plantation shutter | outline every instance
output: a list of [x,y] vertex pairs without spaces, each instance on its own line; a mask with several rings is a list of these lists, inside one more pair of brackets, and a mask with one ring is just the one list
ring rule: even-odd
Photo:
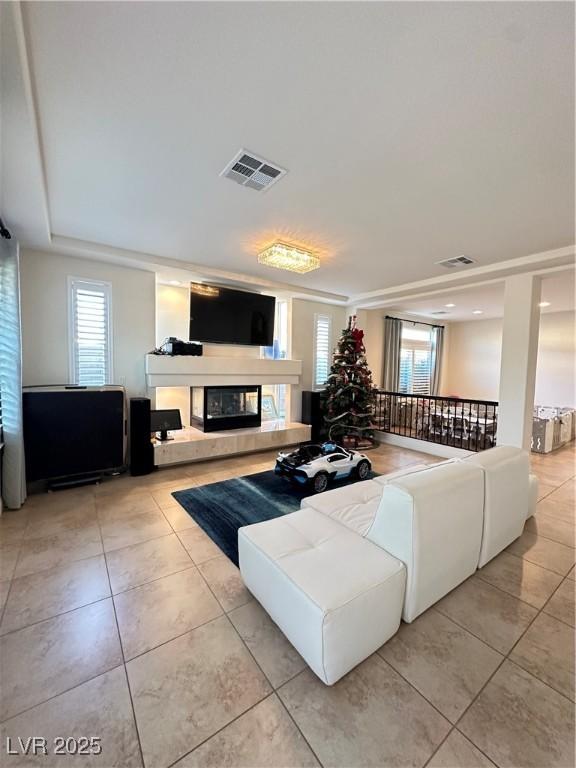
[[404,334],[403,332],[400,362],[400,383],[399,388],[401,392],[418,395],[425,395],[430,394],[431,354],[431,346],[430,333],[410,329]]
[[400,364],[399,387],[399,392],[407,393],[411,391],[412,373],[412,351],[402,347],[400,357]]
[[70,369],[72,384],[82,386],[101,386],[110,383],[112,378],[111,363],[111,287],[109,283],[91,282],[73,279],[70,282],[70,324],[71,332]]
[[428,348],[422,349],[415,348],[413,351],[412,387],[413,394],[430,394],[430,376],[431,354],[430,344]]
[[314,389],[322,389],[326,382],[329,374],[331,361],[331,320],[330,316],[318,314],[315,317],[315,332],[314,339],[315,347],[313,377],[313,385]]

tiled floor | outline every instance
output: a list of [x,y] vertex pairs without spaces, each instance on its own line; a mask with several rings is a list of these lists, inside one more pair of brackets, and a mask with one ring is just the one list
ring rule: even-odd
[[[460,768],[487,766],[573,767],[574,665],[574,545],[575,445],[551,455],[531,459],[542,486],[537,514],[519,540],[400,633],[331,689],[317,679],[243,586],[237,570],[173,499],[171,491],[271,468],[272,453],[166,470],[144,478],[118,477],[99,486],[31,497],[23,509],[0,517],[0,663],[1,667],[0,738],[3,765],[92,765],[145,768],[231,766],[262,767],[345,766]],[[53,755],[53,738],[58,737],[101,737],[102,753],[99,757]],[[376,471],[384,472],[433,458],[390,447],[381,447],[371,453]],[[23,756],[20,742],[36,735],[47,739],[49,755]]]

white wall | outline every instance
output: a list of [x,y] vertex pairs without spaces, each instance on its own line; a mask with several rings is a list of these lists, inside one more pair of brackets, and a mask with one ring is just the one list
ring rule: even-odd
[[188,340],[189,330],[189,291],[187,287],[170,286],[158,284],[156,291],[156,343],[158,347],[168,336],[173,336],[183,340]]
[[302,391],[313,389],[314,339],[314,330],[315,314],[322,314],[329,315],[332,320],[332,333],[331,346],[334,348],[347,321],[348,312],[345,307],[338,306],[298,299],[292,299],[292,315],[291,334],[292,345],[291,358],[302,361],[302,374],[300,386],[292,386],[291,411],[291,417],[293,421],[299,421],[301,417],[301,407]]
[[23,386],[35,385],[70,384],[68,342],[68,276],[105,281],[112,284],[112,322],[114,383],[125,386],[128,396],[146,395],[144,366],[145,354],[155,347],[155,274],[150,272],[56,254],[22,249],[21,256],[22,330],[23,340]]
[[502,319],[492,319],[450,323],[450,346],[446,361],[446,373],[441,394],[488,400],[498,400],[502,330]]
[[[455,394],[465,397],[494,400],[498,398],[502,328],[502,319],[492,319],[451,324],[451,339],[448,361],[446,382],[443,390],[444,394]],[[561,406],[576,406],[575,387],[576,342],[575,335],[575,313],[571,312],[543,313],[540,323],[535,402],[540,405]]]
[[576,360],[576,336],[575,331],[576,313],[572,312],[545,313],[541,317],[537,365],[535,403],[539,405],[570,406],[576,406],[576,378],[575,374]]

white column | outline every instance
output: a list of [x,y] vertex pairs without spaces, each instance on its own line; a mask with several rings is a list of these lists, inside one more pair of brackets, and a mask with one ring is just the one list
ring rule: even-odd
[[510,277],[505,280],[505,292],[499,394],[499,412],[497,432],[497,441],[499,445],[510,445],[530,449],[531,434],[534,400],[540,314],[539,304],[540,298],[540,278],[533,275],[524,274]]

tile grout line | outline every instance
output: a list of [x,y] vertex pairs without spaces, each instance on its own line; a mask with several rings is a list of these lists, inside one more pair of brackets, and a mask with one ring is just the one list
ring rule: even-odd
[[[508,596],[513,598],[526,605],[530,606],[536,610],[540,610],[539,606],[537,606],[518,596],[509,592],[484,578],[480,574],[482,569],[480,569],[468,579],[476,578],[488,585]],[[562,579],[554,589],[551,595],[555,593],[567,577],[552,571],[547,571],[548,573],[552,573]],[[543,605],[547,603],[549,598],[546,599]]]
[[140,658],[148,653],[156,650],[166,645],[174,640],[180,639],[186,635],[219,619],[226,614],[223,613],[219,615],[209,619],[168,639],[161,642],[127,659],[124,663],[128,664],[135,660]]
[[271,697],[275,696],[275,692],[273,689],[271,692],[256,702],[217,730],[212,734],[201,741],[190,750],[180,755],[172,762],[165,767],[168,768],[172,768],[178,764],[182,760],[194,752],[200,747],[209,741],[245,715],[254,709],[259,705]]
[[43,623],[69,614],[87,607],[92,606],[104,601],[113,598],[111,593],[105,596],[60,612],[27,624],[15,628],[7,631],[0,634],[0,638],[8,637],[16,633],[29,628],[37,626]]
[[[106,569],[110,594],[105,596],[62,611],[57,612],[36,621],[31,622],[15,628],[4,633],[0,633],[0,637],[4,637],[27,628],[72,612],[80,609],[131,591],[155,582],[167,577],[195,568],[198,570],[198,566],[192,559],[186,549],[186,553],[190,558],[190,565],[176,571],[124,589],[117,592],[113,592],[109,574],[105,551],[96,555],[92,555],[88,557],[68,561],[50,568],[13,578],[9,580],[9,591],[3,608],[0,614],[0,629],[8,603],[12,586],[15,581],[37,575],[46,573],[71,566],[77,563],[92,559],[103,558]],[[165,538],[175,534],[168,534],[157,538]],[[157,539],[151,539],[141,543],[146,543]],[[139,546],[137,545],[129,545],[126,549],[132,546]],[[111,552],[116,552],[120,550],[111,550]]]
[[[456,729],[463,735],[484,755],[493,762],[494,762],[474,741],[459,730],[458,725],[462,720],[500,669],[507,659],[507,655],[502,657],[497,666],[464,710],[456,722],[452,726],[451,732]],[[439,746],[437,750],[431,755],[425,765],[427,765],[441,747]]]
[[[229,622],[238,636],[240,640],[268,682],[272,690],[272,695],[274,695],[286,712],[307,746],[308,746],[320,766],[324,766],[315,751],[298,725],[287,708],[278,692],[282,687],[304,672],[308,665],[302,670],[300,670],[288,680],[284,681],[280,686],[275,687],[262,668],[254,655],[228,615],[226,614]],[[239,609],[244,606],[238,606]],[[274,624],[275,628],[278,625]],[[251,594],[251,598],[254,599]]]
[[[541,614],[551,598],[552,594],[546,602],[529,623],[518,639],[503,658],[498,666],[475,696],[454,725],[455,728],[465,736],[481,751],[477,744],[458,728],[464,718],[486,688],[500,668],[507,661],[513,664],[534,679],[573,704],[572,700],[565,696],[543,680],[527,670],[510,658],[513,651],[521,641],[537,619]],[[567,577],[565,577],[561,583],[565,581]]]
[[[319,756],[313,748],[283,700],[276,690],[275,693],[277,699],[291,721],[317,761],[320,767],[325,768]],[[293,680],[305,670],[301,670],[301,671],[288,680],[283,685],[287,684]],[[279,686],[280,689],[282,686]]]
[[[270,693],[260,699],[248,708],[239,714],[201,742],[187,752],[177,757],[167,768],[170,768],[185,757],[193,752],[200,746],[208,741],[226,728],[245,714],[253,709],[268,698],[276,693],[274,688],[264,671],[263,671],[237,630],[233,623],[229,618],[226,611],[200,569],[196,567],[207,588],[214,598],[222,611],[221,615],[207,621],[202,626],[225,617],[245,648],[270,687]],[[180,637],[193,631],[199,627],[197,627],[184,633]],[[237,606],[233,610],[247,604],[247,603]],[[168,642],[176,638],[171,638]],[[191,559],[190,553],[188,553]]]
[[[472,635],[489,647],[498,652],[502,658],[495,669],[477,693],[470,702],[456,722],[452,726],[445,738],[428,759],[424,765],[427,766],[443,745],[453,731],[456,730],[473,744],[485,757],[494,762],[477,744],[458,728],[459,725],[494,677],[504,664],[507,661],[520,669],[542,684],[546,686],[556,693],[560,695],[572,704],[574,703],[571,699],[535,675],[530,672],[510,658],[510,655],[525,636],[534,623],[542,613],[556,592],[568,580],[568,575],[570,571],[562,577],[562,580],[539,609],[531,605],[537,612],[525,629],[506,654],[503,654],[484,640],[479,638],[467,628],[463,627],[450,617],[444,614],[434,606],[430,607],[434,609]],[[425,695],[417,691],[429,704],[432,704]],[[571,626],[563,622],[561,622],[566,626]],[[507,594],[505,590],[499,590]],[[510,596],[516,599],[515,596]],[[400,676],[405,679],[403,675]],[[442,716],[447,719],[445,715]]]
[[178,574],[191,569],[197,567],[193,561],[191,561],[190,565],[176,571],[156,577],[147,581],[127,587],[116,592],[111,593],[112,596],[117,596],[122,595],[153,583],[167,577]]
[[387,644],[385,644],[375,651],[375,655],[377,655],[381,661],[395,673],[399,675],[408,685],[408,686],[426,701],[451,727],[450,730],[456,725],[431,701],[408,679],[378,652]]
[[[221,615],[208,620],[174,637],[164,641],[153,647],[125,661],[103,672],[101,672],[82,681],[33,705],[19,712],[0,722],[0,724],[20,715],[30,711],[54,699],[102,676],[113,670],[123,666],[140,657],[165,645],[173,640],[177,639],[217,619],[227,614],[223,613]],[[109,596],[97,602],[103,602],[106,600],[111,600],[113,596]],[[120,640],[121,650],[123,649]],[[49,619],[43,620],[48,621]]]
[[421,768],[426,768],[437,753],[438,753],[454,731],[455,727],[451,722],[451,727],[449,731],[437,747],[425,762]]
[[[445,613],[437,607],[436,603],[426,610],[433,610],[437,612],[445,618],[451,621],[461,629],[465,631],[481,642],[485,645],[492,650],[505,657],[505,654],[500,650],[496,648],[484,639],[477,635],[471,630],[452,617]],[[454,588],[457,589],[458,587]]]
[[120,663],[104,671],[90,677],[64,690],[21,710],[0,721],[0,725],[3,725],[11,720],[24,714],[28,713],[41,706],[86,684],[95,680],[112,671],[124,666],[123,662]]
[[[499,652],[502,657],[497,666],[467,706],[453,726],[452,730],[456,730],[478,749],[485,757],[494,762],[471,738],[458,728],[458,726],[492,680],[496,674],[507,661],[514,663],[509,657],[516,645],[521,641],[528,630],[540,614],[540,611],[538,611],[519,638],[505,655]],[[541,680],[530,673],[533,678],[546,685],[548,685]],[[428,759],[426,766],[428,764],[436,752]]]
[[[280,697],[277,692],[280,687],[276,688],[274,686],[260,665],[249,647],[238,631],[234,624],[229,617],[223,606],[221,604],[213,590],[201,571],[198,569],[206,585],[218,603],[221,607],[229,623],[254,662],[270,686],[271,690],[271,695],[276,695],[277,698],[281,703],[283,707],[284,705]],[[323,765],[312,748],[305,736],[294,720],[290,714],[290,718],[305,742],[317,760],[320,766]],[[233,608],[230,612],[237,609],[242,607],[251,601],[247,601],[247,602]],[[290,680],[286,681],[281,685],[283,685],[293,679],[304,670],[301,670],[293,676]],[[269,697],[266,696],[254,705],[255,706],[259,703]],[[195,750],[199,745],[192,750],[185,754],[189,754]],[[254,599],[250,592],[250,599]],[[229,722],[225,727],[224,725],[222,730],[230,724]],[[178,758],[180,761],[184,756],[184,755]],[[213,735],[208,738],[212,738],[215,734],[211,734]],[[239,715],[239,717],[243,715]]]
[[[542,568],[550,573],[553,573],[563,578],[569,574],[573,568],[574,564],[570,567],[567,573],[559,573],[558,571],[554,571],[539,564],[521,555],[515,553],[506,549],[503,551],[519,559]],[[557,542],[555,542],[549,539],[545,539],[548,541],[555,544],[560,544]],[[536,534],[532,534],[540,538],[546,538]],[[561,544],[559,546],[567,546]],[[528,533],[532,533],[529,530]],[[575,551],[575,557],[576,555],[576,549]],[[566,548],[573,549],[568,547]]]
[[[202,562],[196,562],[192,556],[192,554],[187,548],[185,544],[182,540],[179,534],[184,532],[188,530],[193,530],[193,527],[188,529],[183,529],[179,531],[174,530],[174,533],[180,543],[186,551],[188,555],[196,567],[198,567],[203,564],[223,556],[226,557],[226,556],[222,550],[220,550],[221,554],[218,554],[201,561]],[[204,530],[198,526],[199,529],[207,536]]]
[[[84,561],[97,558],[104,557],[105,550],[95,555],[91,555],[87,557],[69,560],[55,566],[19,576],[12,577],[3,581],[11,582],[65,568]],[[128,587],[117,592],[112,592],[106,597],[122,594],[171,575],[185,571],[192,567],[197,567],[197,565],[192,559],[179,538],[177,537],[184,548],[191,561],[190,565],[172,573],[157,577],[148,581]],[[27,624],[20,628],[23,628],[40,622],[69,612],[101,600],[107,598],[101,598],[52,615],[31,624]],[[167,534],[135,544],[121,548],[126,549],[160,539],[166,538],[176,534],[175,530],[173,533]],[[114,553],[119,552],[120,549],[109,550]]]
[[12,572],[9,582],[8,590],[4,604],[0,613],[0,627],[4,617],[8,604],[12,590],[14,580],[14,574],[18,565],[20,558],[23,545],[21,541],[18,551]]
[[123,669],[130,701],[131,708],[135,732],[137,740],[141,763],[143,767],[145,766],[141,738],[135,711],[134,703],[127,670],[122,638],[118,621],[108,566],[106,554],[104,547],[104,541],[99,519],[97,517],[97,523],[102,545],[105,565],[108,579],[115,622],[122,659],[122,665]]

